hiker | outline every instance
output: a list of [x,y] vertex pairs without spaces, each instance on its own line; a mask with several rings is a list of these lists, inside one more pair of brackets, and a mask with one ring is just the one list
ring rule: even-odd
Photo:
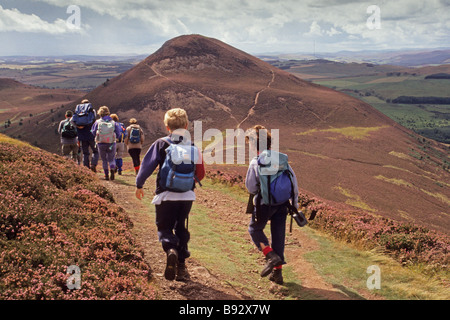
[[65,119],[60,122],[58,129],[58,133],[61,135],[62,153],[64,157],[70,158],[75,161],[77,161],[78,151],[78,135],[75,123],[72,120],[73,112],[69,110],[65,112]]
[[121,133],[120,125],[113,120],[110,116],[110,112],[108,106],[103,106],[98,109],[98,114],[101,118],[96,121],[93,125],[91,131],[95,137],[95,141],[98,147],[99,152],[105,176],[105,180],[115,180],[115,168],[116,142]]
[[[157,139],[150,147],[143,159],[141,168],[136,178],[136,197],[140,200],[144,197],[143,184],[159,165],[156,184],[156,194],[152,201],[156,209],[156,222],[158,233],[158,237],[167,256],[166,266],[164,274],[165,278],[169,280],[185,281],[189,279],[189,274],[184,260],[190,256],[187,245],[190,238],[190,234],[186,226],[189,213],[195,198],[195,179],[198,183],[203,179],[205,172],[200,150],[196,148],[190,140],[190,136],[187,130],[188,118],[186,111],[177,107],[166,112],[164,122],[169,133],[167,137]],[[177,179],[178,174],[182,170],[186,178]],[[178,154],[183,161],[174,160]],[[173,176],[171,173],[178,172]]]
[[139,171],[141,162],[140,160],[140,156],[144,139],[144,133],[142,129],[137,122],[136,118],[131,118],[129,121],[130,125],[126,129],[126,134],[125,143],[127,147],[128,152],[131,157],[133,162],[133,166],[135,170],[135,174],[137,175]]
[[111,114],[110,116],[115,122],[119,124],[121,132],[116,142],[116,154],[115,159],[116,167],[115,172],[117,172],[120,176],[122,173],[123,162],[123,158],[125,151],[125,144],[126,130],[123,123],[120,123],[117,114]]
[[[262,251],[267,261],[261,273],[262,278],[271,274],[269,279],[278,284],[283,284],[282,265],[286,263],[284,258],[286,219],[288,214],[289,198],[292,197],[292,204],[298,210],[298,188],[295,174],[287,162],[287,156],[283,154],[279,153],[279,164],[281,167],[283,156],[286,158],[285,165],[286,169],[291,176],[288,177],[289,191],[282,195],[288,200],[282,200],[281,203],[275,201],[269,192],[267,201],[267,195],[265,190],[271,190],[271,186],[267,179],[273,172],[262,171],[263,164],[267,164],[267,157],[262,157],[271,154],[275,155],[275,151],[271,150],[271,134],[263,126],[257,125],[247,131],[246,139],[249,145],[250,151],[258,155],[250,161],[249,167],[246,176],[245,185],[250,194],[254,195],[253,200],[254,207],[250,224],[248,229],[251,237],[257,248]],[[270,219],[270,224],[271,236],[271,244],[263,231]],[[260,146],[264,144],[264,139],[266,142],[267,150],[260,150]],[[272,194],[276,192],[272,190]],[[263,140],[262,144],[259,143]]]
[[[83,152],[83,165],[89,168],[95,173],[98,162],[99,156],[98,150],[95,143],[95,138],[91,131],[92,126],[95,121],[96,117],[96,113],[91,103],[87,99],[81,100],[81,104],[77,105],[73,118],[73,122],[77,125],[78,139],[81,143],[81,147]],[[90,148],[92,151],[92,159],[90,159]]]

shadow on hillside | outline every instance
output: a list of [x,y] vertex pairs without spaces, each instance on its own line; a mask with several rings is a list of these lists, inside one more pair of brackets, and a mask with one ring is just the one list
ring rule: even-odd
[[333,287],[338,290],[328,290],[316,288],[310,288],[304,287],[296,283],[292,282],[288,282],[284,284],[289,290],[289,294],[294,298],[302,300],[365,300],[367,299],[343,286],[334,284]]

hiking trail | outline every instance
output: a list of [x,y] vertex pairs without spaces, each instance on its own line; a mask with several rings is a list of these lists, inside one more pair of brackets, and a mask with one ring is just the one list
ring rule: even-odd
[[254,114],[254,110],[258,103],[259,97],[261,93],[270,88],[270,87],[275,80],[275,74],[272,69],[271,71],[271,75],[272,75],[271,79],[265,87],[256,93],[254,101],[254,103],[250,109],[249,110],[246,117],[240,122],[238,123],[237,128],[241,128],[240,127],[248,118]]
[[[184,282],[167,280],[163,277],[166,260],[166,256],[159,243],[156,229],[154,207],[151,202],[154,195],[155,175],[151,176],[147,181],[144,187],[145,196],[141,202],[135,196],[135,176],[131,169],[124,168],[123,175],[116,175],[116,180],[112,181],[101,180],[105,186],[113,193],[116,203],[123,207],[130,217],[134,225],[132,231],[144,253],[144,258],[151,268],[152,278],[152,284],[157,292],[157,298],[164,300],[251,300],[255,299],[272,300],[281,300],[287,297],[299,299],[322,299],[335,300],[366,299],[358,295],[349,294],[324,280],[316,271],[313,265],[304,258],[305,253],[317,249],[318,245],[315,240],[307,236],[298,227],[291,235],[287,229],[286,248],[286,260],[301,281],[301,286],[291,283],[286,283],[281,286],[259,276],[260,269],[264,266],[264,259],[251,242],[250,235],[246,236],[251,248],[249,254],[257,257],[257,267],[244,265],[234,260],[233,253],[227,250],[227,243],[218,243],[214,246],[223,247],[223,255],[231,260],[239,270],[237,274],[242,276],[231,278],[222,272],[220,265],[208,264],[194,254],[185,261],[190,275],[190,280]],[[192,229],[193,221],[200,211],[206,211],[213,212],[217,223],[234,231],[239,230],[246,231],[250,217],[245,212],[246,203],[238,200],[224,191],[204,186],[196,189],[196,200],[190,214],[189,227],[191,234],[190,249],[192,254],[192,242],[198,242],[197,235]],[[292,296],[290,291],[294,288],[301,292],[301,296]],[[270,234],[269,227],[266,234]]]

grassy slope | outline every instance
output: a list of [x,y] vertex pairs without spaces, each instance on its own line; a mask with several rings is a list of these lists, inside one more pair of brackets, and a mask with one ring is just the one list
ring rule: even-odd
[[[154,299],[154,291],[149,282],[150,267],[144,262],[141,249],[136,243],[131,233],[132,223],[124,210],[115,204],[111,193],[102,186],[95,175],[88,170],[60,157],[32,147],[22,142],[0,135],[0,230],[0,299]],[[81,270],[81,290],[68,290],[69,275],[65,272],[70,265],[77,265]]]

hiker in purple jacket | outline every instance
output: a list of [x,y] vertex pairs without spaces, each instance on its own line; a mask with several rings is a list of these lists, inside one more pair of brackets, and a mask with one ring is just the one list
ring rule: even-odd
[[101,118],[94,123],[91,130],[92,134],[95,136],[95,140],[97,144],[105,176],[105,180],[114,180],[115,167],[116,143],[117,139],[120,137],[121,131],[120,125],[113,120],[110,116],[109,107],[103,106],[99,108],[98,114]]

